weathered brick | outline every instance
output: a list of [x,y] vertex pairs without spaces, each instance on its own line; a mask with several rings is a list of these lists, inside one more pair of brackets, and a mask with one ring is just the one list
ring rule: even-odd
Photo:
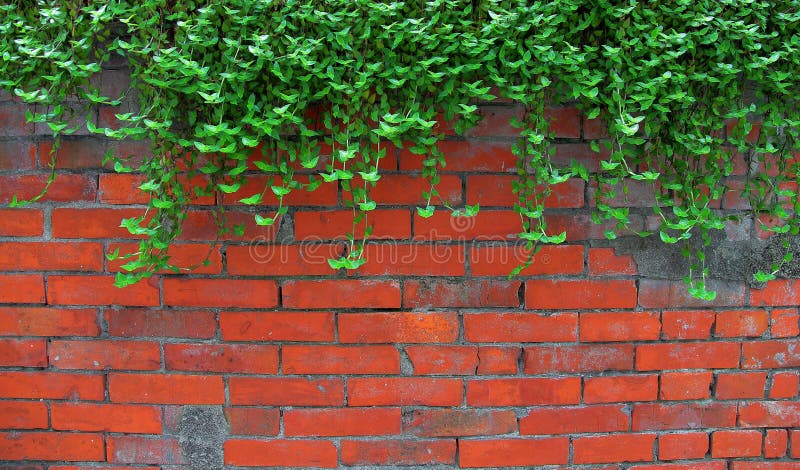
[[362,346],[295,345],[283,345],[282,350],[283,373],[288,374],[332,374],[336,375],[355,374],[400,374],[400,354],[394,346],[388,345]]
[[338,408],[336,409],[293,409],[284,411],[283,415],[284,425],[284,433],[287,437],[292,436],[376,436],[400,434],[401,428],[401,413],[400,408]]
[[303,467],[336,468],[338,461],[338,452],[332,441],[320,440],[276,440],[262,441],[238,439],[228,439],[224,445],[225,464],[239,466],[277,466],[294,468]]
[[455,462],[456,446],[455,440],[369,440],[365,441],[345,440],[341,442],[342,463],[346,465],[412,465],[419,466],[441,464],[451,464]]
[[442,409],[418,409],[405,414],[403,418],[403,432],[425,437],[482,436],[512,433],[517,430],[517,419],[515,413],[510,410],[443,409]]
[[343,343],[444,343],[456,341],[459,333],[458,317],[456,313],[424,313],[398,312],[370,313],[348,313],[340,314],[338,319],[339,341]]
[[569,460],[570,447],[568,437],[556,437],[554,438],[526,439],[505,439],[475,440],[465,439],[459,441],[459,463],[461,467],[469,468],[502,466],[506,467],[552,465],[567,464]]
[[511,378],[476,380],[467,381],[466,397],[468,406],[486,406],[490,407],[507,406],[561,405],[570,404],[577,404],[580,400],[580,378],[574,377],[567,378]]
[[519,426],[520,435],[530,434],[534,435],[551,434],[603,433],[628,431],[629,417],[623,405],[596,405],[594,406],[570,407],[544,407],[531,409],[525,417],[520,419]]

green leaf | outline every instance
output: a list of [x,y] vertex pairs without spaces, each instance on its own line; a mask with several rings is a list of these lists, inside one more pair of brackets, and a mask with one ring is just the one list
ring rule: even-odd
[[425,218],[429,218],[433,216],[435,208],[431,206],[429,206],[424,208],[418,207],[417,208],[417,214],[421,217]]
[[249,197],[241,199],[238,201],[240,202],[247,205],[256,205],[261,203],[263,198],[262,194],[260,192]]
[[223,192],[227,194],[235,193],[236,192],[241,188],[242,184],[238,182],[231,185],[230,185],[219,183],[218,182],[216,186]]
[[262,226],[270,226],[274,224],[275,220],[276,219],[272,218],[264,217],[258,214],[255,214],[255,221],[257,225]]

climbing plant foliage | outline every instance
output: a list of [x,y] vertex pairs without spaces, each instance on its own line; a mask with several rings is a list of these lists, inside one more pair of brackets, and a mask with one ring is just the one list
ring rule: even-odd
[[[339,184],[353,210],[354,226],[346,256],[329,261],[333,268],[356,269],[363,261],[364,238],[355,235],[357,225],[369,226],[369,214],[377,206],[369,191],[381,181],[381,161],[390,142],[423,156],[422,177],[431,182],[418,213],[426,218],[436,210],[450,210],[461,216],[473,215],[479,207],[449,207],[437,194],[438,171],[447,163],[437,145],[444,137],[440,123],[451,120],[459,133],[480,121],[480,104],[502,98],[516,103],[523,112],[511,124],[520,130],[514,153],[518,156],[517,211],[521,219],[520,236],[530,247],[565,241],[565,233],[554,233],[545,223],[545,200],[553,187],[573,177],[595,182],[597,189],[595,221],[615,224],[605,235],[611,239],[628,231],[650,235],[632,223],[628,209],[610,203],[633,183],[654,188],[653,210],[659,222],[651,228],[665,243],[685,243],[694,235],[708,243],[709,232],[738,217],[753,216],[768,231],[798,234],[798,134],[800,127],[800,2],[793,0],[558,1],[442,0],[397,2],[356,0],[13,0],[0,7],[0,87],[32,105],[29,120],[49,125],[57,146],[60,138],[82,129],[114,139],[145,139],[152,144],[152,155],[133,167],[147,176],[140,189],[150,195],[148,215],[122,221],[131,233],[146,236],[116,281],[123,286],[170,266],[167,248],[179,233],[191,199],[195,194],[250,192],[241,202],[257,208],[256,224],[273,225],[288,211],[283,202],[292,191],[312,191],[322,184]],[[554,163],[554,134],[544,116],[545,107],[567,104],[604,123],[607,137],[598,141],[599,168],[587,168],[578,163],[560,167]],[[752,206],[750,214],[718,210],[738,157],[747,165],[744,192]],[[687,279],[692,295],[710,300],[702,244],[686,245],[685,254],[693,260]],[[118,96],[103,96],[97,80],[109,63],[121,63],[131,75],[131,88]],[[116,107],[116,122],[103,128],[92,116],[97,106]],[[244,184],[251,164],[268,178],[263,188]],[[117,171],[131,171],[123,155],[113,156]],[[768,281],[780,268],[780,262],[756,278]]]

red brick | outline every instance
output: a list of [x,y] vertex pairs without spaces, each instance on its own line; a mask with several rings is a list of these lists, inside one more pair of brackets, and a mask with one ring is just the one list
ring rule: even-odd
[[669,372],[661,374],[661,382],[659,398],[662,400],[697,400],[710,398],[710,389],[714,378],[712,371],[701,371],[699,372]]
[[467,382],[467,405],[472,406],[526,406],[576,404],[580,402],[580,377],[565,377],[563,378],[510,378],[479,380],[472,380]]
[[252,308],[271,308],[278,306],[278,290],[276,281],[260,280],[216,279],[199,279],[169,278],[163,280],[163,296],[165,305],[176,306],[229,307]]
[[[580,212],[561,214],[556,213],[545,215],[545,221],[547,225],[547,233],[551,235],[556,235],[566,231],[566,242],[572,242],[590,240],[606,240],[605,232],[609,230],[613,231],[622,237],[625,233],[616,228],[616,224],[612,221],[606,221],[599,225],[595,223],[590,214]],[[631,219],[630,229],[636,231],[644,229],[644,219],[640,216],[633,214],[628,217]]]
[[501,466],[505,467],[567,464],[569,460],[569,439],[565,437],[557,437],[555,438],[527,439],[462,440],[459,441],[459,463],[461,467],[469,468]]
[[40,307],[0,307],[0,335],[21,336],[98,336],[99,328],[97,324],[97,312],[93,309],[64,309]]
[[623,434],[621,435],[597,436],[578,437],[573,441],[573,460],[576,464],[599,463],[653,461],[653,448],[656,436],[652,434]]
[[222,338],[227,341],[333,341],[335,333],[334,314],[327,312],[222,312],[219,319]]
[[342,406],[344,402],[344,384],[342,379],[314,379],[277,377],[265,378],[229,377],[230,403],[234,405],[300,406]]
[[618,402],[651,401],[656,400],[658,392],[658,377],[654,375],[621,375],[617,376],[589,377],[584,379],[583,399],[585,403],[611,403]]
[[419,240],[444,241],[512,241],[517,239],[522,227],[519,216],[510,210],[482,210],[476,215],[472,217],[455,217],[447,210],[439,210],[428,218],[423,218],[418,214],[414,214],[414,239]]
[[790,457],[795,459],[800,458],[800,430],[790,430],[790,436],[791,444]]
[[739,409],[739,427],[751,428],[752,427],[780,427],[785,428],[800,427],[800,402],[790,401],[761,401],[741,405]]
[[709,449],[709,436],[704,432],[686,432],[688,433],[665,434],[659,436],[659,452],[658,456],[659,460],[671,460],[700,459],[705,457]]
[[[85,137],[78,139],[62,140],[55,168],[80,169],[111,167],[111,163],[102,163],[109,149],[114,149],[114,155],[121,158],[134,157],[134,162],[142,161],[142,156],[151,154],[150,149],[150,143],[146,141],[114,141],[106,139],[91,137]],[[39,151],[41,158],[50,153],[52,141],[41,142]]]
[[31,170],[36,167],[37,153],[37,144],[32,142],[18,141],[4,141],[2,146],[0,146],[0,170]]
[[182,226],[183,231],[177,239],[183,241],[197,241],[212,242],[219,239],[224,240],[245,241],[249,243],[260,243],[274,241],[276,237],[278,230],[284,222],[280,220],[270,226],[259,226],[255,221],[254,214],[250,212],[225,211],[226,226],[231,227],[237,225],[244,226],[243,235],[238,235],[233,232],[220,234],[214,213],[210,210],[203,209],[201,210],[190,210]]
[[766,310],[734,310],[730,311],[723,311],[717,313],[715,328],[715,336],[720,337],[746,337],[761,336],[766,332],[768,325],[768,319]]
[[676,463],[674,464],[665,464],[665,463],[650,465],[637,465],[629,467],[629,470],[728,470],[728,465],[727,461],[706,461],[702,462],[694,462],[687,464]]
[[525,307],[531,309],[606,309],[631,308],[636,306],[636,286],[634,281],[616,280],[535,280],[525,282]]
[[662,314],[662,335],[664,339],[705,339],[710,338],[712,328],[715,321],[715,312],[708,310],[696,310],[694,311],[664,311]]
[[102,434],[47,432],[12,432],[0,434],[0,460],[12,461],[21,460],[70,461],[103,461],[105,457]]
[[515,413],[510,410],[444,409],[420,409],[411,411],[403,416],[403,432],[419,436],[432,437],[484,436],[511,433],[517,431],[517,419]]
[[142,466],[138,465],[134,466],[118,465],[93,466],[75,465],[70,465],[60,466],[52,465],[48,468],[51,470],[138,470],[157,470],[159,467],[151,466]]
[[109,377],[109,394],[111,402],[122,403],[186,404],[220,404],[224,402],[224,390],[222,378],[218,376],[184,375],[166,374],[129,374],[111,373]]
[[401,408],[338,408],[336,409],[292,409],[283,411],[284,429],[284,435],[288,437],[293,436],[375,436],[399,434],[401,430]]
[[590,313],[586,312],[580,314],[580,341],[585,342],[641,341],[658,340],[660,333],[660,320],[658,312],[624,312]]
[[769,394],[769,398],[793,398],[798,395],[800,388],[800,375],[794,371],[785,371],[783,372],[776,372],[773,374],[772,383]]
[[[515,172],[517,157],[511,153],[511,144],[507,142],[479,141],[474,140],[448,140],[437,142],[437,148],[444,153],[447,160],[447,166],[440,171],[446,172]],[[399,170],[421,170],[424,156],[414,154],[402,148],[400,153]]]
[[125,228],[120,226],[122,219],[140,217],[145,213],[143,209],[81,208],[53,208],[51,220],[53,238],[88,238],[92,239],[107,238],[136,238]]
[[403,306],[410,308],[441,307],[479,308],[500,307],[520,307],[519,294],[521,282],[499,281],[461,281],[435,280],[409,280],[405,282],[403,293]]
[[617,370],[623,370],[628,371],[633,369],[633,346],[629,344],[612,345],[600,344],[591,344],[589,345],[534,346],[524,347],[524,373],[529,374],[547,374],[557,372],[571,373],[594,372]]
[[761,289],[750,289],[750,304],[754,306],[789,306],[793,307],[800,304],[800,281],[789,279],[777,279],[767,283],[765,287]]
[[539,314],[532,312],[520,313],[488,313],[464,314],[465,340],[472,342],[522,342],[526,343],[537,342],[568,342],[577,341],[578,333],[578,315],[574,313]]
[[27,340],[17,339],[0,339],[0,367],[47,367],[47,363],[46,343],[44,339]]
[[208,344],[164,344],[164,351],[165,368],[169,370],[208,372],[248,373],[261,374],[275,374],[278,370],[278,347],[269,345],[239,344],[226,344],[222,345]]
[[3,371],[0,374],[0,397],[7,398],[54,399],[87,400],[102,400],[104,395],[104,377],[100,375],[78,374],[39,371],[35,372]]
[[545,108],[543,115],[548,121],[549,125],[549,132],[553,133],[556,138],[580,138],[580,124],[582,115],[578,109],[571,107],[551,107]]
[[674,344],[666,343],[638,345],[636,352],[636,370],[663,370],[701,368],[707,369],[724,368],[737,368],[739,364],[739,343],[727,342],[718,342],[714,343],[694,343]]
[[717,378],[716,387],[716,398],[722,400],[731,399],[764,398],[767,375],[766,372],[749,372],[747,373],[720,373]]
[[478,375],[512,375],[518,373],[518,363],[522,353],[522,349],[518,347],[479,346],[478,351],[479,362],[477,369]]
[[153,406],[75,403],[51,403],[53,429],[62,430],[95,431],[128,433],[158,434],[162,433],[161,408]]
[[[239,201],[267,189],[263,194],[263,200],[260,206],[278,206],[278,199],[267,186],[282,185],[284,180],[279,177],[273,177],[272,183],[268,175],[248,175],[241,189],[233,193],[222,195],[224,204],[229,205],[243,205]],[[338,189],[336,184],[323,184],[313,191],[295,189],[283,198],[283,206],[337,206]],[[303,184],[308,184],[309,180],[308,175],[295,175],[294,180]],[[384,174],[379,184],[383,182]]]
[[89,276],[52,275],[48,276],[48,302],[52,304],[73,305],[106,305],[139,306],[155,306],[160,304],[159,296],[158,279],[154,277],[124,288],[119,288],[114,285],[114,276],[95,275]]
[[[189,272],[193,274],[218,274],[222,272],[222,257],[219,246],[212,246],[200,243],[174,243],[168,249],[166,254],[172,266],[176,267],[183,272]],[[113,253],[119,248],[119,258],[108,262],[106,270],[110,272],[129,272],[122,267],[131,260],[123,257],[129,254],[139,252],[139,245],[134,243],[109,243],[108,252]],[[163,274],[175,274],[173,269],[162,269],[157,272]]]
[[695,429],[729,427],[735,426],[736,420],[736,404],[658,404],[634,404],[632,431],[650,430]]
[[328,259],[336,259],[343,255],[343,246],[331,244],[310,244],[298,245],[253,244],[246,246],[228,246],[226,250],[228,273],[232,275],[243,275],[252,276],[256,275],[281,276],[328,275],[335,273],[328,263]]
[[435,378],[383,377],[379,378],[352,378],[348,380],[348,406],[388,406],[397,405],[408,406],[412,405],[429,406],[456,406],[462,403],[463,397],[463,385],[461,379]]
[[416,465],[451,464],[455,462],[456,444],[454,440],[419,441],[401,440],[358,441],[346,440],[341,443],[342,451],[342,463],[346,465]]
[[757,457],[761,455],[762,441],[762,432],[754,430],[749,431],[743,430],[717,431],[712,433],[711,440],[711,452],[712,458]]
[[0,277],[0,297],[3,303],[45,303],[45,297],[44,280],[42,274],[2,274]]
[[[423,192],[429,192],[431,188],[428,181],[416,175],[404,174],[382,174],[380,180],[374,188],[370,190],[370,195],[380,205],[426,205],[428,197],[423,197]],[[445,203],[454,206],[461,204],[463,200],[462,189],[462,181],[458,176],[443,174],[436,186],[439,196],[431,199],[432,203],[437,205]],[[343,194],[343,199],[351,201],[350,194]],[[357,177],[353,184],[359,184]]]
[[302,280],[289,280],[282,283],[282,302],[284,307],[291,308],[311,309],[318,308],[399,308],[401,303],[399,282],[395,281],[357,280],[324,280],[320,281]]
[[[75,202],[80,201],[95,201],[97,190],[95,180],[87,175],[75,174],[59,174],[47,190],[41,201]],[[29,200],[39,195],[46,186],[50,174],[40,174],[36,175],[29,174],[25,175],[0,176],[0,203],[8,204],[14,195],[20,200]]]
[[632,255],[616,255],[614,248],[590,248],[588,255],[588,271],[591,276],[599,276],[632,275],[637,274],[637,267],[634,259]]
[[788,434],[786,429],[767,429],[764,445],[764,457],[769,458],[780,458],[786,456],[788,445]]
[[104,250],[100,243],[67,243],[7,242],[0,245],[0,271],[39,271],[43,270],[64,271],[101,271],[103,267]]
[[[519,177],[512,175],[494,175],[471,175],[467,177],[467,204],[479,204],[483,207],[513,207],[518,201],[518,195],[513,192],[514,183],[519,181]],[[584,181],[579,179],[570,179],[565,182],[550,187],[551,193],[543,200],[546,208],[579,208],[584,206]]]
[[187,463],[184,459],[177,439],[160,436],[156,437],[134,436],[119,435],[107,437],[107,458],[109,462],[116,463],[146,464],[177,465]]
[[[496,246],[472,247],[469,252],[470,268],[473,276],[508,276],[514,268],[523,264],[527,261],[530,252],[522,245],[506,245],[504,246]],[[584,248],[580,245],[557,245],[541,247],[540,251],[533,256],[531,264],[520,273],[521,276],[529,276],[567,274],[582,274],[584,267]]]
[[279,433],[280,423],[280,411],[276,408],[247,408],[234,407],[225,409],[225,413],[226,419],[230,427],[230,434],[237,435],[274,436]]
[[[353,232],[353,211],[347,210],[323,211],[319,210],[307,211],[303,210],[295,212],[295,241],[346,240],[346,234]],[[368,222],[374,229],[369,239],[411,239],[411,212],[407,209],[378,209],[370,212]],[[355,235],[356,239],[362,239],[364,232],[364,224],[360,223],[356,228]]]
[[797,309],[773,309],[770,314],[770,333],[773,338],[793,337],[800,335],[800,316]]
[[800,367],[800,350],[796,339],[791,339],[787,340],[781,340],[753,342],[744,342],[742,349],[742,367],[749,369],[774,368],[789,368]]
[[366,263],[357,270],[358,274],[373,276],[383,275],[398,276],[463,276],[465,272],[465,264],[464,247],[452,245],[427,245],[371,244],[366,246],[364,253]]
[[4,209],[0,208],[0,236],[22,237],[29,236],[35,237],[42,235],[44,218],[42,209],[21,209],[17,208],[9,209]]
[[339,341],[343,343],[426,343],[431,342],[436,343],[453,342],[458,339],[459,330],[458,317],[457,313],[422,313],[400,312],[373,313],[354,313],[340,314],[338,319]]
[[99,175],[98,192],[99,202],[106,204],[147,204],[149,197],[148,193],[138,189],[145,181],[145,176],[140,174],[124,174],[102,173]]
[[718,293],[714,301],[706,301],[694,298],[689,295],[686,284],[681,281],[672,281],[653,279],[641,279],[639,286],[639,305],[644,308],[704,307],[743,306],[745,297],[745,286],[741,284],[718,282],[708,282],[708,288]]
[[50,363],[53,367],[63,369],[78,369],[101,370],[107,369],[154,370],[161,368],[160,352],[158,343],[142,341],[79,340],[81,341],[52,341],[49,348]]
[[[150,195],[138,188],[146,181],[144,175],[138,174],[118,174],[100,173],[99,178],[99,201],[106,204],[148,204]],[[177,176],[188,196],[190,204],[203,205],[210,205],[215,203],[215,195],[196,196],[192,187],[203,187],[208,184],[208,178],[204,175],[197,175],[188,180],[184,173]]]
[[627,431],[630,418],[622,405],[596,405],[598,406],[566,407],[547,407],[530,409],[527,416],[520,419],[519,426],[520,435],[530,434],[534,435],[553,434],[601,433]]
[[483,106],[478,110],[478,114],[481,118],[477,125],[469,129],[465,132],[465,136],[469,138],[474,137],[518,137],[519,130],[510,125],[510,120],[514,118],[519,120],[523,118],[524,111],[521,106]]
[[282,440],[256,441],[236,439],[228,439],[224,445],[225,464],[239,466],[278,466],[294,468],[307,467],[336,468],[338,463],[338,451],[332,442],[321,440]]
[[214,313],[209,311],[163,310],[151,310],[131,309],[113,310],[109,309],[104,312],[104,319],[108,326],[110,336],[129,337],[161,337],[200,338],[207,339],[214,336],[216,326]]
[[443,346],[426,345],[422,346],[410,346],[405,349],[413,366],[415,375],[475,375],[478,367],[478,349],[474,346]]
[[363,346],[291,345],[283,345],[282,350],[283,373],[288,374],[330,374],[334,375],[357,374],[400,374],[400,354],[394,346],[388,345]]
[[49,427],[48,418],[48,410],[46,404],[42,401],[31,402],[27,401],[0,401],[0,427],[7,430],[12,429],[46,429]]

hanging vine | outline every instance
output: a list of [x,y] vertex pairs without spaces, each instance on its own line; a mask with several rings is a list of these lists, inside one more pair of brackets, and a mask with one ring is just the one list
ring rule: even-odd
[[[545,222],[546,199],[553,187],[572,178],[582,178],[596,188],[595,222],[613,224],[605,233],[609,239],[629,232],[644,236],[656,231],[666,244],[681,243],[692,264],[686,279],[694,296],[711,300],[704,250],[711,232],[744,215],[760,221],[762,230],[797,235],[798,133],[800,129],[800,6],[794,1],[714,2],[670,1],[524,2],[501,0],[382,1],[18,0],[0,6],[0,88],[31,105],[28,120],[50,127],[54,141],[51,158],[56,159],[61,137],[85,129],[111,139],[149,140],[153,154],[138,165],[112,154],[116,171],[140,171],[146,178],[140,189],[149,195],[148,213],[122,222],[133,235],[144,235],[137,252],[121,255],[129,259],[116,282],[125,286],[164,269],[172,269],[166,250],[180,233],[192,198],[202,194],[250,192],[239,202],[256,208],[258,225],[275,225],[287,211],[286,197],[294,191],[312,191],[324,184],[339,185],[354,216],[346,254],[329,262],[333,269],[355,269],[363,263],[364,247],[371,232],[369,213],[378,206],[370,191],[379,181],[389,143],[423,156],[422,176],[430,183],[418,215],[429,218],[438,207],[463,217],[476,214],[478,206],[450,207],[436,189],[445,159],[437,144],[445,138],[440,124],[448,120],[460,133],[480,121],[480,104],[500,97],[517,103],[525,112],[511,124],[519,129],[516,193],[521,224],[520,238],[533,250],[542,243],[563,243],[566,233],[554,233]],[[597,169],[577,164],[557,166],[554,157],[554,135],[545,116],[546,106],[575,105],[589,118],[603,121],[607,136],[592,145],[601,158]],[[632,222],[630,210],[612,202],[632,184],[650,186],[657,224],[646,231]],[[744,194],[752,204],[749,212],[720,210],[718,203],[728,191],[737,157],[745,160]],[[109,63],[121,60],[130,74],[132,87],[118,96],[104,96],[98,79]],[[92,111],[99,106],[116,108],[115,123],[100,125]],[[760,282],[773,278],[782,266],[780,262],[755,275]],[[263,173],[266,185],[253,188],[253,172]],[[243,231],[242,227],[227,228],[220,217],[220,230]],[[700,236],[705,243],[689,245],[691,236]]]

